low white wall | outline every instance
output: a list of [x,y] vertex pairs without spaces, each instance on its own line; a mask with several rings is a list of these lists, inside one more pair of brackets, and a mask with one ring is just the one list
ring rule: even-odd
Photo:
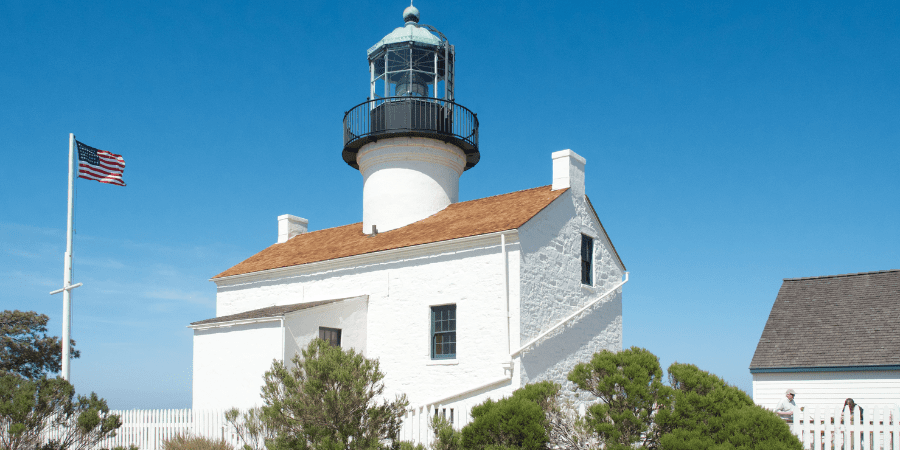
[[274,359],[282,360],[283,338],[280,320],[275,321],[215,328],[194,331],[193,350],[193,388],[192,403],[194,409],[218,409],[235,407],[246,408],[261,404],[260,389],[263,384],[263,375],[271,366]]
[[811,405],[842,405],[846,398],[853,398],[855,402],[865,408],[867,404],[900,404],[900,370],[884,371],[818,372],[770,373],[753,373],[753,398],[755,403],[772,410],[785,395],[785,391],[789,388],[796,390],[795,402],[798,406]]
[[354,348],[358,352],[366,356],[367,316],[367,300],[364,296],[353,300],[348,300],[294,312],[285,317],[286,338],[285,357],[286,361],[290,362],[294,356],[307,347],[311,341],[319,336],[319,327],[337,328],[341,330],[341,348]]

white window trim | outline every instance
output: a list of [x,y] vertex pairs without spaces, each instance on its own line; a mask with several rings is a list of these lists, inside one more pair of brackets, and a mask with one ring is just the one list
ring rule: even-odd
[[430,352],[429,355],[429,359],[426,364],[428,366],[439,366],[454,365],[458,365],[459,363],[458,359],[442,359],[434,360],[430,359]]

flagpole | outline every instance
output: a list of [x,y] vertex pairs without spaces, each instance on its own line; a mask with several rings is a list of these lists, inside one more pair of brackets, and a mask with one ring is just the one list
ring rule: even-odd
[[74,152],[75,142],[74,134],[70,132],[69,144],[68,200],[67,219],[67,244],[64,263],[63,313],[62,348],[62,366],[61,375],[63,379],[70,380],[70,347],[72,286],[73,241],[74,231],[73,227],[74,207],[74,186],[75,156]]

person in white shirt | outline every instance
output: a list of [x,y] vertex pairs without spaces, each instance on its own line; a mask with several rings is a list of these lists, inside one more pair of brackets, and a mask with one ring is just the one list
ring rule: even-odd
[[778,415],[788,422],[793,422],[793,416],[796,409],[796,403],[793,401],[796,394],[793,389],[788,389],[786,392],[786,397],[779,402],[774,411]]

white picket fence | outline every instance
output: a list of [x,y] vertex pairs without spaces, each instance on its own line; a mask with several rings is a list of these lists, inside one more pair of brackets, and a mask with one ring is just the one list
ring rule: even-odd
[[166,410],[137,410],[109,411],[121,417],[123,425],[117,431],[115,437],[104,440],[98,445],[96,449],[109,449],[120,446],[128,449],[132,444],[142,450],[156,450],[161,449],[163,441],[180,434],[208,437],[215,440],[222,439],[239,449],[242,444],[226,421],[225,410],[164,409]]
[[434,439],[434,433],[430,426],[433,417],[439,415],[447,419],[457,431],[472,421],[470,413],[472,407],[481,402],[468,401],[464,400],[445,404],[435,404],[412,408],[407,411],[401,429],[400,440],[420,443],[427,447],[431,445]]
[[[205,437],[217,440],[222,439],[239,450],[243,444],[225,418],[225,410],[166,409],[168,410],[111,410],[109,414],[115,414],[121,417],[123,425],[117,431],[115,437],[104,440],[98,444],[97,449],[109,449],[120,446],[127,448],[132,445],[136,446],[141,450],[160,450],[164,441],[180,434]],[[439,414],[446,418],[456,429],[460,429],[471,421],[469,413],[472,405],[461,401],[443,405],[433,405],[408,410],[401,428],[401,439],[429,446],[433,440],[433,432],[430,427],[432,417]],[[51,434],[49,438],[58,437]]]
[[855,450],[859,449],[872,450],[900,450],[900,408],[896,405],[865,405],[862,416],[858,406],[852,411],[842,406],[833,406],[817,405],[815,406],[805,406],[802,411],[796,412],[792,426],[792,431],[802,442],[805,449],[824,450]]
[[[854,411],[842,410],[842,406],[807,405],[795,415],[792,431],[801,441],[805,449],[824,450],[900,450],[900,407],[896,405],[867,405],[863,412],[863,420],[859,420],[860,414],[858,406]],[[110,411],[121,417],[123,424],[115,437],[102,441],[96,449],[109,449],[119,446],[127,448],[132,444],[142,450],[160,450],[163,441],[180,434],[186,434],[224,440],[238,449],[243,444],[226,421],[223,410],[206,410],[174,409],[170,410],[146,410]],[[437,404],[408,409],[401,430],[401,439],[430,446],[433,441],[433,432],[429,424],[436,414],[445,417],[458,430],[471,422],[470,410],[474,403],[463,400],[446,404]]]

